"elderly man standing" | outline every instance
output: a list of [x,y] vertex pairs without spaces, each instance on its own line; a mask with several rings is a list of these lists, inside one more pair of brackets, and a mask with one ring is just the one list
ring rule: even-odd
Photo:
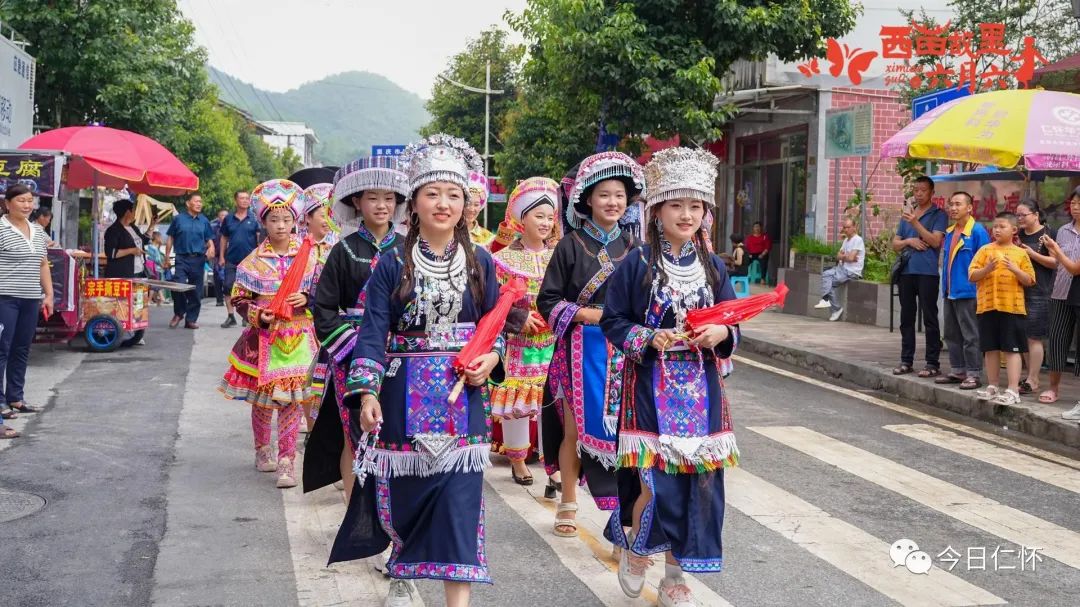
[[939,276],[939,254],[948,224],[946,213],[933,204],[934,183],[930,177],[922,176],[915,180],[913,191],[915,203],[913,207],[906,206],[892,243],[893,249],[899,254],[902,267],[898,281],[901,311],[900,328],[902,341],[901,364],[892,370],[895,376],[913,372],[916,341],[915,323],[918,309],[922,311],[926,343],[926,367],[917,373],[921,378],[940,376],[940,354],[942,346],[938,316]]
[[861,278],[865,261],[865,247],[863,239],[857,234],[857,230],[854,220],[850,218],[845,218],[842,224],[841,231],[844,237],[840,250],[837,256],[838,264],[822,273],[822,298],[814,307],[818,309],[831,308],[829,320],[836,321],[840,319],[843,313],[843,308],[839,304],[835,291],[835,287],[857,279]]
[[[220,246],[218,250],[218,263],[223,269],[223,281],[222,288],[225,298],[228,315],[221,328],[235,327],[237,323],[230,295],[235,281],[237,265],[243,261],[259,244],[260,226],[258,221],[249,211],[251,204],[248,191],[237,191],[234,195],[235,209],[233,213],[226,216],[222,223],[220,233]],[[246,326],[246,321],[242,315],[241,320]]]
[[173,293],[174,316],[170,323],[170,328],[175,328],[184,320],[186,329],[199,329],[197,322],[201,308],[204,285],[204,267],[207,260],[214,258],[213,231],[210,222],[201,212],[203,202],[199,193],[192,193],[186,201],[186,212],[178,214],[173,220],[168,229],[164,264],[166,268],[170,268],[170,260],[174,246],[176,267],[174,274],[174,281],[195,286],[195,290]]

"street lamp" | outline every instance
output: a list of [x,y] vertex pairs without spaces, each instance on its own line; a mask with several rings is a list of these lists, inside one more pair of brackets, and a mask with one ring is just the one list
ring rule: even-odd
[[[451,79],[445,75],[440,73],[438,76],[445,81],[464,90],[472,92],[480,93],[485,95],[485,126],[484,149],[483,157],[484,161],[484,175],[490,179],[489,172],[489,157],[490,121],[490,99],[492,94],[499,95],[504,94],[504,90],[491,90],[491,63],[489,59],[486,64],[486,73],[485,88],[482,89],[469,86]],[[485,205],[483,212],[483,221],[486,226],[487,221],[487,206]],[[1080,2],[1080,0],[1074,0],[1074,2]]]

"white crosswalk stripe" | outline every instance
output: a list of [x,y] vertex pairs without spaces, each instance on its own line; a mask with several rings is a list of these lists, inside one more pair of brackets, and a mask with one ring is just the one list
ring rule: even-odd
[[806,428],[798,427],[749,427],[750,430],[839,468],[860,478],[883,487],[972,526],[1022,546],[1040,548],[1042,554],[1075,568],[1080,568],[1080,534],[944,481]]
[[783,536],[809,552],[858,580],[904,605],[935,606],[954,606],[1003,604],[1004,600],[936,567],[930,575],[914,575],[903,567],[893,567],[886,557],[889,552],[889,543],[831,515],[817,507],[741,469],[735,469],[726,474],[726,496],[728,504],[767,528]]
[[926,424],[912,424],[910,425],[885,425],[884,429],[999,467],[1075,493],[1080,493],[1080,471],[1009,450],[1005,450],[986,443]]

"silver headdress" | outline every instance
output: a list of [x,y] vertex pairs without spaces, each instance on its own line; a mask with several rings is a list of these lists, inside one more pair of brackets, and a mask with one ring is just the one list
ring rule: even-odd
[[627,185],[627,195],[628,201],[645,192],[646,183],[641,166],[632,158],[623,153],[610,151],[592,155],[582,161],[569,196],[569,203],[566,209],[566,217],[572,227],[577,228],[581,226],[581,220],[590,217],[586,201],[581,199],[586,189],[598,183],[610,179],[622,179]]
[[653,155],[652,159],[645,167],[645,178],[648,185],[646,212],[655,205],[677,198],[687,198],[704,201],[707,205],[715,206],[715,186],[719,159],[707,150],[676,147],[662,150]]
[[388,190],[405,197],[409,196],[408,185],[408,176],[399,169],[397,158],[391,156],[378,156],[357,159],[338,169],[334,178],[334,193],[337,200],[344,200],[354,194],[368,190]]
[[477,152],[463,139],[440,133],[432,135],[420,141],[409,144],[400,158],[401,168],[409,176],[408,197],[425,185],[439,181],[449,182],[459,186],[469,197],[469,174],[473,171],[483,173],[483,161]]

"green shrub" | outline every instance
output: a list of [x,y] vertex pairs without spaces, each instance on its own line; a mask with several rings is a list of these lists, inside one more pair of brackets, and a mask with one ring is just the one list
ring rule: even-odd
[[804,234],[792,238],[791,243],[791,248],[800,253],[812,255],[822,255],[835,257],[840,248],[840,244],[836,243],[830,244]]

